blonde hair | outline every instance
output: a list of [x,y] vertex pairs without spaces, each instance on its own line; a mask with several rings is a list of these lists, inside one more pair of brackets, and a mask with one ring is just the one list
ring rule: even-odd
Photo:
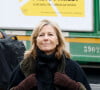
[[56,23],[49,20],[42,20],[33,31],[31,37],[31,48],[27,51],[26,51],[25,55],[26,57],[31,55],[34,59],[35,59],[37,55],[36,50],[37,49],[36,42],[37,37],[41,29],[46,25],[51,25],[54,29],[58,38],[58,44],[56,48],[56,52],[55,55],[59,60],[61,57],[63,53],[66,57],[70,58],[70,57],[69,53],[65,50],[65,41],[60,28],[59,27]]

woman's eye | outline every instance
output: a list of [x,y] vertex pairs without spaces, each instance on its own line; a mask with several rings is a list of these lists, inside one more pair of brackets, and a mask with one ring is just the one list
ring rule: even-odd
[[53,36],[53,34],[49,34],[49,36]]
[[43,36],[43,34],[38,35],[41,36]]

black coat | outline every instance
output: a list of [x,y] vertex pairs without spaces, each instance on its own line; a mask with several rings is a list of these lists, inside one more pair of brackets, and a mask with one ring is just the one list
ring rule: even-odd
[[[10,77],[11,73],[12,73],[12,69],[10,67],[11,59],[11,55],[12,53],[8,50],[6,49],[2,43],[0,43],[0,88],[4,88],[6,90],[6,88],[7,88]],[[8,57],[9,57],[9,58],[8,59]]]
[[[69,77],[77,82],[81,82],[86,88],[87,90],[91,90],[91,89],[87,80],[87,78],[84,72],[78,64],[74,61],[67,58],[65,60],[66,65],[65,68],[65,72]],[[8,90],[13,87],[18,85],[20,81],[21,82],[24,78],[25,80],[25,77],[28,75],[25,75],[25,72],[24,74],[22,68],[21,70],[22,66],[20,69],[20,65],[18,65],[14,71],[11,77],[11,79],[9,85]],[[64,90],[64,88],[60,88],[59,90]],[[26,71],[27,73],[27,70]]]
[[[0,39],[0,88],[4,88],[6,90],[7,89],[9,80],[13,70],[19,63],[20,60],[22,60],[24,52],[24,50],[23,52],[24,48],[23,43],[13,39],[9,38],[6,39],[5,37],[4,39]],[[14,46],[15,44],[16,46],[17,47]]]

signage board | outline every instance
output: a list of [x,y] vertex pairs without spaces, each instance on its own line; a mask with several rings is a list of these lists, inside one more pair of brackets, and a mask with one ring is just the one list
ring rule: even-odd
[[58,23],[62,30],[65,31],[81,31],[90,32],[94,30],[93,23],[94,25],[94,19],[93,12],[94,14],[93,7],[94,9],[93,0],[1,0],[0,3],[0,29],[24,29],[29,30],[34,28],[41,20],[46,19],[51,20]]

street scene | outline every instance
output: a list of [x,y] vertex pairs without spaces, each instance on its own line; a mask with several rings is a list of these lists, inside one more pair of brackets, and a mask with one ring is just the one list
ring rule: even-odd
[[[78,89],[85,90],[100,90],[100,0],[1,0],[0,3],[0,90],[68,90],[80,90]],[[86,73],[86,78],[85,76]]]

